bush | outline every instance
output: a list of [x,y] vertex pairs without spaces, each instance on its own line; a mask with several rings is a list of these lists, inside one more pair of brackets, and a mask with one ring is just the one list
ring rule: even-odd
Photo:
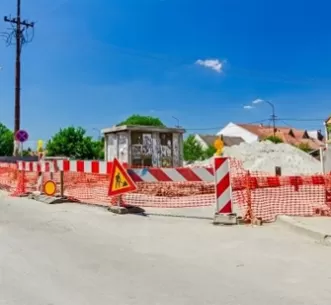
[[305,152],[309,152],[312,151],[312,150],[308,143],[299,143],[301,144],[297,145],[297,148]]
[[131,116],[124,121],[118,124],[117,125],[117,126],[128,125],[133,125],[150,126],[163,127],[165,126],[159,118],[148,116],[143,116],[135,114]]
[[265,140],[271,141],[272,142],[276,144],[283,143],[283,141],[280,137],[276,136],[272,136],[274,135],[270,136],[269,136],[264,139]]

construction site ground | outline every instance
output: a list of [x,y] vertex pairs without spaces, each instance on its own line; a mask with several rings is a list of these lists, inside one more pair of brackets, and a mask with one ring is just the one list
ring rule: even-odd
[[13,198],[0,194],[0,304],[13,305],[32,305],[59,304],[63,305],[112,304],[124,305],[167,304],[183,305],[220,304],[257,304],[294,305],[329,304],[331,298],[329,265],[331,248],[315,242],[312,238],[293,232],[278,222],[262,226],[212,226],[210,220],[130,215],[116,215],[108,212],[103,208],[92,207],[76,204],[49,205],[24,198]]

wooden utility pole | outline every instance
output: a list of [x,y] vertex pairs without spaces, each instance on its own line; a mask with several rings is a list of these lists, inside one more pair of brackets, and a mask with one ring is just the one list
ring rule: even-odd
[[[13,27],[13,33],[15,37],[16,54],[15,71],[15,95],[14,128],[14,135],[20,128],[20,121],[21,117],[20,110],[20,101],[21,79],[21,53],[23,44],[28,42],[28,41],[25,35],[27,30],[30,28],[34,28],[34,22],[29,22],[25,20],[21,20],[21,0],[17,0],[17,10],[16,17],[13,18],[5,16],[3,21],[10,23]],[[18,150],[19,148],[15,140],[14,142],[15,143],[14,148],[14,155],[18,155]]]

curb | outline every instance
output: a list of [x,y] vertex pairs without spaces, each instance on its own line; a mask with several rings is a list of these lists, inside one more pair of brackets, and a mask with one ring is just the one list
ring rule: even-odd
[[289,216],[284,215],[281,215],[277,216],[277,222],[285,225],[290,229],[295,232],[309,237],[322,244],[327,246],[331,246],[331,235],[326,233],[322,231],[317,230],[311,227],[300,222]]

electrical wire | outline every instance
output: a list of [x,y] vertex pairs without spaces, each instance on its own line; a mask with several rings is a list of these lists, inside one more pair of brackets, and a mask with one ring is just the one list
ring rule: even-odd
[[[183,128],[187,131],[202,130],[210,130],[221,129],[225,127],[223,126],[218,126],[216,127],[197,128]],[[243,123],[246,125],[252,125],[260,123],[260,124],[267,121],[270,121],[270,119],[263,119],[265,120],[261,120],[248,123]],[[232,126],[233,127],[238,127],[236,126]],[[231,129],[231,125],[230,127]]]
[[307,122],[311,121],[312,122],[316,121],[323,122],[325,121],[325,119],[317,118],[276,118],[276,120],[291,121],[303,122]]
[[[291,128],[296,128],[294,127],[285,121],[305,122],[316,122],[314,121],[324,122],[324,120],[320,119],[304,119],[296,118],[298,119],[292,118],[276,118],[277,121],[281,122],[285,125]],[[212,130],[221,129],[225,127],[224,125],[222,126],[213,127],[209,127],[185,128],[185,127],[183,128],[187,131],[195,131]],[[249,125],[260,124],[266,122],[268,122],[271,128],[271,120],[269,119],[262,119],[264,120],[253,121],[255,122],[243,123]],[[318,124],[314,124],[314,126],[320,125]],[[227,128],[231,128],[231,126],[230,126]],[[234,126],[232,127],[236,127],[238,126]]]

